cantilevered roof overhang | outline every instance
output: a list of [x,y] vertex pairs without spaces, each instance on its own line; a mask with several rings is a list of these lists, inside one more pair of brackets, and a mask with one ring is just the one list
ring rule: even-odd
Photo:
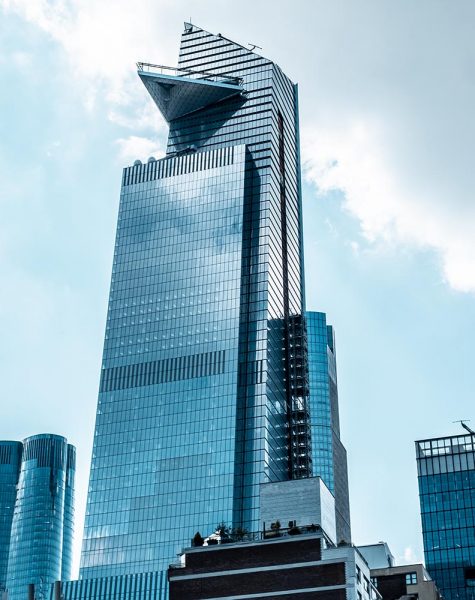
[[206,107],[215,103],[240,94],[243,92],[241,80],[238,78],[204,72],[177,69],[144,63],[138,63],[138,74],[163,116],[168,122]]

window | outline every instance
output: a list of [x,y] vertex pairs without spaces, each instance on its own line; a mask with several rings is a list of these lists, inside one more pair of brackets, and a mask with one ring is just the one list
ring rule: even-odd
[[406,573],[406,585],[413,585],[417,584],[417,574],[416,572]]
[[471,567],[466,567],[464,572],[465,578],[465,583],[466,587],[473,588],[475,588],[475,567],[473,566],[469,566]]
[[378,586],[378,581],[377,577],[372,577],[371,580],[371,582],[376,589]]
[[357,565],[356,567],[356,576],[358,583],[361,583],[361,570]]

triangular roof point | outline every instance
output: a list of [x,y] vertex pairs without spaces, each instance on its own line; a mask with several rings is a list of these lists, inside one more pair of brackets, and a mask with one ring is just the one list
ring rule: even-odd
[[190,22],[186,22],[185,20],[184,25],[184,31],[185,33],[189,33],[193,31],[194,30],[198,30],[202,31],[202,28]]

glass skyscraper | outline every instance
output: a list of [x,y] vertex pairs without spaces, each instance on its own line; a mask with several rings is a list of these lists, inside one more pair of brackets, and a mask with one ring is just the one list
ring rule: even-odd
[[10,543],[11,529],[16,497],[17,487],[21,466],[22,443],[15,441],[0,441],[0,598],[2,598],[2,594],[6,589],[8,558]]
[[425,560],[427,569],[446,600],[473,600],[475,596],[475,435],[459,435],[448,437],[416,441],[416,451]]
[[196,529],[208,534],[221,521],[252,531],[259,530],[259,483],[290,479],[294,465],[287,424],[301,387],[291,383],[299,368],[294,359],[295,315],[302,315],[301,206],[299,170],[297,88],[274,63],[225,38],[185,24],[177,70],[139,64],[139,75],[170,127],[167,157],[126,168],[123,177],[82,555],[81,578],[91,578],[165,569]]
[[138,63],[138,75],[170,127],[166,157],[124,168],[122,183],[79,580],[61,586],[65,600],[153,599],[167,597],[166,569],[197,531],[208,536],[220,522],[252,532],[260,531],[259,484],[312,476],[309,375],[304,298],[297,86],[273,62],[228,39],[185,22],[177,68]]
[[22,442],[0,442],[0,537],[0,583],[8,592],[8,600],[24,600],[27,596],[28,584],[35,583],[40,590],[42,585],[46,594],[49,590],[49,584],[60,578],[69,579],[71,574],[73,532],[75,449],[63,437],[49,434],[41,434],[27,438]]
[[339,409],[337,379],[335,334],[332,326],[327,324],[326,313],[308,311],[306,315],[308,347],[309,387],[309,410],[311,427],[313,475],[321,477],[335,497],[336,534],[338,542],[342,541],[351,542],[351,536],[347,463],[346,451],[340,439]]

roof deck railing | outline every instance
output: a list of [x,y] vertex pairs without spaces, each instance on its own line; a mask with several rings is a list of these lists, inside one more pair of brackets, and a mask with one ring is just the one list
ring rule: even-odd
[[166,75],[170,75],[210,81],[218,83],[223,83],[231,85],[242,85],[242,78],[234,76],[230,76],[225,74],[218,74],[207,71],[198,71],[190,69],[160,65],[142,62],[136,62],[139,71]]
[[[244,543],[266,541],[290,537],[294,538],[300,535],[310,534],[315,535],[315,534],[324,539],[328,547],[334,547],[334,543],[328,536],[321,526],[313,524],[305,526],[297,526],[296,524],[291,527],[281,527],[278,521],[270,525],[270,529],[266,529],[265,524],[262,531],[250,532],[243,530],[239,533],[228,532],[221,535],[217,531],[204,539],[202,544],[195,545],[194,540],[191,541],[191,548],[196,548],[207,547],[213,548],[217,545],[240,544]],[[186,552],[189,548],[183,548],[182,553]]]

